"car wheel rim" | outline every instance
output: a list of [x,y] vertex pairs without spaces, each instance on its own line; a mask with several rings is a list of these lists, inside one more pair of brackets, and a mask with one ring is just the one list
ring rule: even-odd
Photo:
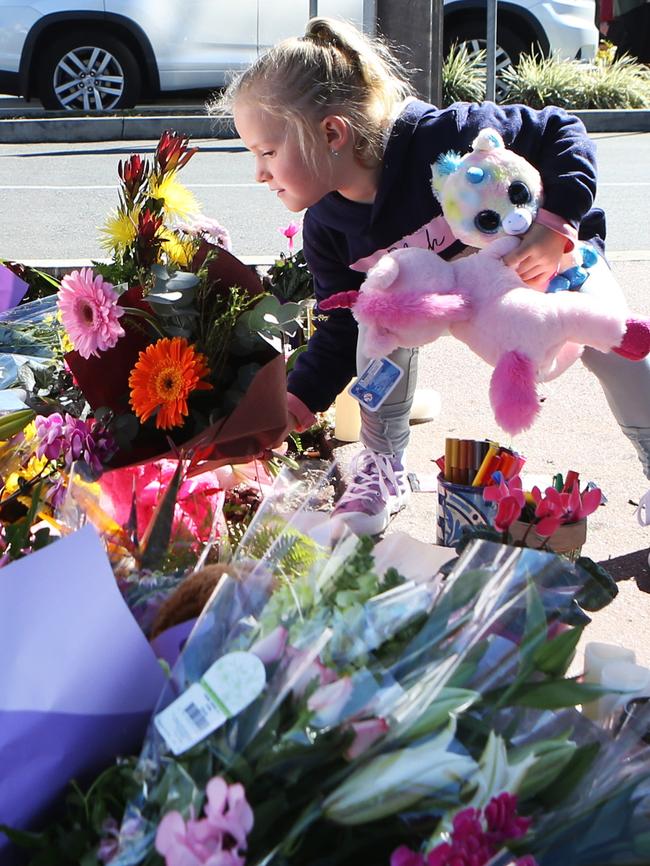
[[[496,76],[495,89],[497,101],[507,95],[509,89],[503,80],[503,73],[512,66],[512,58],[502,47],[497,44],[496,48],[495,67]],[[473,39],[460,43],[465,46],[469,59],[475,59],[481,52],[485,52],[487,48],[487,41],[482,39]],[[486,68],[486,63],[484,61],[478,63],[479,68]]]
[[62,107],[68,110],[80,109],[87,110],[107,110],[116,106],[124,91],[125,81],[124,71],[115,57],[109,52],[94,46],[82,46],[69,51],[56,65],[53,76],[54,93]]

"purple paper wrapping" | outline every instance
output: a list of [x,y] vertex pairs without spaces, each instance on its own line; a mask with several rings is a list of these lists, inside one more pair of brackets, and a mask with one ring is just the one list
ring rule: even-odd
[[4,312],[18,305],[25,295],[29,287],[27,283],[14,274],[9,268],[4,265],[0,264],[0,312]]
[[[89,526],[1,570],[0,596],[0,822],[19,828],[35,828],[72,777],[83,780],[112,762],[117,755],[137,752],[148,720],[165,680],[154,654],[120,594],[101,542],[93,528]],[[0,864],[11,862],[6,837],[0,836]]]

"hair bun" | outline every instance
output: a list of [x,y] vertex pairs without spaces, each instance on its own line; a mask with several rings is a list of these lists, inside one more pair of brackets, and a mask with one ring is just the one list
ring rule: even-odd
[[305,37],[316,43],[337,48],[342,48],[341,39],[334,31],[329,21],[322,18],[314,18],[308,23],[305,35]]

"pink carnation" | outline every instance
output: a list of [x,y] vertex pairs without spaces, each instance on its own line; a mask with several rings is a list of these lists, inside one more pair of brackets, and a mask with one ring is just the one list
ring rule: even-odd
[[125,332],[118,320],[124,313],[124,309],[117,305],[118,295],[111,283],[105,281],[100,275],[94,276],[92,269],[84,268],[80,271],[76,270],[63,278],[58,295],[58,304],[64,326],[75,348],[84,359],[113,347]]

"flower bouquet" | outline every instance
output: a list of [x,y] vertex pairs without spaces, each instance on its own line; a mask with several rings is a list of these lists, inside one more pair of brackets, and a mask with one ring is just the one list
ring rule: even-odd
[[180,134],[164,132],[150,162],[136,153],[119,165],[120,190],[118,207],[105,224],[103,242],[111,254],[111,261],[70,273],[62,279],[57,301],[64,351],[56,357],[58,372],[66,371],[82,399],[82,410],[76,412],[58,402],[56,389],[42,388],[26,400],[37,413],[47,417],[47,439],[58,440],[65,425],[84,422],[90,437],[104,437],[100,463],[114,467],[177,454],[179,449],[194,455],[194,464],[238,462],[262,454],[286,426],[285,364],[276,347],[285,332],[298,324],[288,321],[277,299],[265,294],[258,276],[230,253],[227,231],[199,214],[195,198],[176,177],[196,152]]
[[[438,866],[483,866],[489,862],[548,865],[560,863],[647,863],[643,790],[650,777],[648,754],[630,737],[614,741],[572,708],[603,691],[565,675],[585,622],[556,634],[551,626],[568,615],[593,579],[578,567],[552,554],[480,541],[470,543],[448,576],[440,577],[419,546],[420,578],[407,580],[394,568],[380,567],[381,551],[370,539],[341,538],[333,551],[318,541],[318,491],[312,476],[303,481],[281,479],[258,513],[189,638],[158,705],[139,761],[122,763],[70,808],[68,817],[47,835],[30,838],[35,847],[46,845],[62,866],[71,860],[60,843],[71,825],[88,843],[75,849],[76,862],[126,864],[313,864],[434,864]],[[594,817],[604,814],[609,809],[607,844],[601,844]],[[557,855],[568,845],[588,855],[576,861]],[[404,549],[394,558],[397,564],[410,553]]]

